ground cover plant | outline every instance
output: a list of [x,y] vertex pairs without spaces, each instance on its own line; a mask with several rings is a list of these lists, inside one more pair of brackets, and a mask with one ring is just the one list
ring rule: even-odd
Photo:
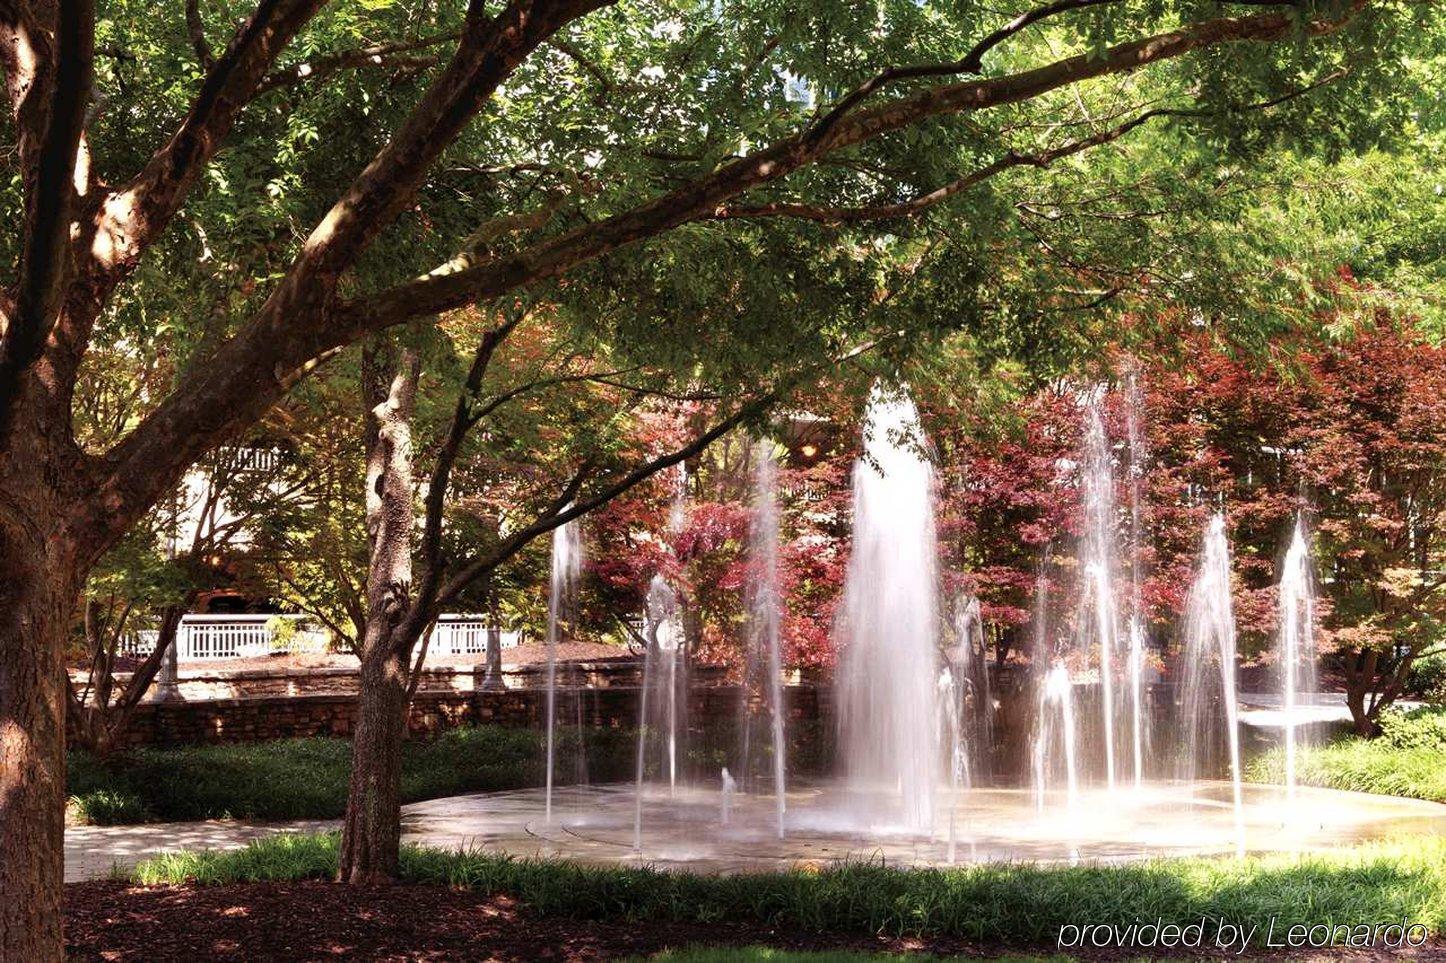
[[[1351,736],[1322,746],[1302,748],[1297,757],[1297,779],[1306,785],[1406,797],[1446,803],[1446,707],[1423,707],[1409,712],[1390,711],[1381,717],[1381,735],[1373,740]],[[1278,783],[1284,781],[1284,751],[1276,749],[1259,756],[1249,767],[1246,774],[1252,781]]]
[[[351,764],[350,742],[346,739],[317,737],[238,744],[140,749],[101,760],[81,751],[70,753],[67,780],[72,820],[100,825],[227,818],[270,820],[340,817],[344,809]],[[408,741],[404,746],[402,800],[409,802],[474,791],[514,789],[541,785],[544,777],[543,733],[492,725],[451,729],[433,738]],[[586,758],[588,779],[615,780],[632,775],[633,734],[624,730],[596,729],[587,733]],[[557,780],[568,783],[577,778],[579,740],[576,730],[559,731]]]
[[[142,748],[101,759],[80,749],[69,754],[67,775],[68,815],[71,823],[109,825],[226,818],[268,820],[337,818],[344,810],[351,760],[350,742],[343,738],[314,737],[231,744]],[[545,746],[542,731],[485,725],[448,730],[432,738],[411,740],[404,744],[402,802],[413,802],[463,793],[536,787],[544,784]],[[635,777],[636,729],[589,728],[583,738],[575,727],[558,728],[557,783],[629,781]],[[828,726],[801,719],[790,728],[790,757],[794,772],[806,775],[827,771],[832,762]],[[691,732],[684,758],[685,770],[713,775],[725,764],[738,736],[731,726],[714,726]],[[578,765],[580,738],[586,742],[585,766]]]
[[[1277,935],[1293,925],[1417,922],[1439,936],[1446,921],[1446,839],[1426,837],[1375,843],[1321,854],[1168,860],[1120,866],[1049,867],[1025,864],[998,864],[946,869],[896,869],[860,862],[814,871],[716,876],[673,873],[638,867],[593,867],[488,854],[404,847],[399,872],[405,882],[464,889],[513,899],[533,912],[578,918],[654,923],[757,924],[821,933],[954,938],[992,944],[1053,946],[1061,926],[1081,921],[1125,925],[1141,920],[1192,921],[1202,919],[1257,923],[1275,919]],[[216,884],[332,878],[336,871],[338,838],[334,835],[281,835],[229,852],[189,852],[161,856],[137,866],[132,878],[141,884]],[[1253,942],[1262,947],[1267,934],[1261,926]]]

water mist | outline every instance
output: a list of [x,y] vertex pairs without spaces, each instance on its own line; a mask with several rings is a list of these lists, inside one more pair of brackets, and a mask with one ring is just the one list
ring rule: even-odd
[[570,613],[582,563],[582,546],[577,522],[572,520],[554,529],[552,535],[547,631],[546,708],[546,764],[545,819],[551,823],[555,757],[556,699],[556,651],[562,622]]
[[904,825],[919,832],[931,829],[939,761],[937,670],[937,561],[932,490],[935,472],[926,456],[917,410],[906,391],[875,387],[869,402],[864,433],[864,457],[856,464],[853,476],[853,532],[840,627],[839,718],[842,755],[851,797],[897,795],[899,816]]
[[1314,648],[1314,602],[1311,577],[1310,544],[1303,516],[1298,516],[1284,561],[1279,588],[1279,624],[1277,653],[1284,709],[1285,774],[1288,800],[1294,802],[1297,786],[1296,763],[1301,694],[1314,690],[1315,667]]
[[1224,515],[1214,514],[1207,525],[1197,570],[1186,603],[1181,726],[1187,737],[1181,775],[1189,781],[1197,780],[1218,754],[1218,743],[1222,732],[1227,748],[1237,835],[1237,852],[1244,852],[1244,821],[1237,709],[1237,643],[1231,591],[1231,567]]

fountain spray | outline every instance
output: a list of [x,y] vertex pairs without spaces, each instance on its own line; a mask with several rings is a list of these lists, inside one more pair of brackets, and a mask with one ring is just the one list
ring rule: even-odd
[[1128,459],[1127,467],[1129,503],[1130,595],[1128,634],[1129,648],[1129,672],[1132,714],[1131,724],[1134,783],[1136,791],[1142,788],[1144,764],[1144,678],[1146,638],[1142,587],[1144,536],[1142,521],[1142,479],[1147,452],[1140,424],[1143,402],[1137,374],[1132,365],[1126,376],[1125,393],[1125,410]]
[[786,753],[780,634],[783,605],[779,578],[779,516],[777,498],[777,467],[774,459],[772,442],[760,438],[755,448],[755,506],[750,549],[754,572],[749,601],[751,644],[749,657],[756,677],[761,675],[769,716],[772,745],[772,768],[777,836],[781,839],[785,834],[786,794]]
[[1114,586],[1115,532],[1115,508],[1111,457],[1099,403],[1095,400],[1087,409],[1082,482],[1085,529],[1081,562],[1086,578],[1084,603],[1092,607],[1094,631],[1099,648],[1106,778],[1107,788],[1114,789],[1116,779],[1114,667],[1113,656],[1118,643],[1118,613]]
[[924,452],[924,440],[915,405],[906,391],[875,386],[869,402],[864,433],[864,456],[855,464],[853,534],[840,623],[839,717],[842,754],[851,795],[897,793],[904,825],[925,833],[932,828],[939,761],[937,697],[937,548],[934,525],[933,468]]
[[546,760],[545,821],[551,823],[552,813],[555,749],[556,697],[556,652],[561,624],[573,599],[582,564],[582,551],[580,533],[575,519],[553,529],[547,629],[546,711]]
[[1218,721],[1212,717],[1209,676],[1214,665],[1219,665],[1219,703],[1223,710],[1225,735],[1228,747],[1238,855],[1244,855],[1244,818],[1236,692],[1237,656],[1236,626],[1233,615],[1230,555],[1223,514],[1212,515],[1205,532],[1199,564],[1186,602],[1183,727],[1189,733],[1186,778],[1195,779],[1208,751],[1211,736],[1218,731]]
[[1313,644],[1314,640],[1314,602],[1310,572],[1310,543],[1303,514],[1298,514],[1290,544],[1285,557],[1279,588],[1279,618],[1278,653],[1283,685],[1285,748],[1285,769],[1287,800],[1293,803],[1296,796],[1297,731],[1301,692],[1312,687],[1314,672]]

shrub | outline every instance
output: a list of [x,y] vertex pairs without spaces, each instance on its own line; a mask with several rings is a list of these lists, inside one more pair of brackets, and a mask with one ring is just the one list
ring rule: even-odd
[[102,826],[133,824],[148,821],[150,816],[141,798],[133,792],[104,789],[96,789],[80,795],[71,796],[68,801],[68,818],[79,823]]
[[1393,709],[1383,712],[1379,720],[1381,731],[1378,737],[1380,741],[1397,749],[1408,750],[1428,750],[1446,753],[1446,706],[1426,706],[1406,712]]
[[[350,768],[350,742],[340,738],[299,738],[256,743],[140,749],[101,760],[79,751],[69,754],[68,791],[73,797],[72,814],[81,821],[102,824],[230,818],[264,820],[335,818],[344,813]],[[404,746],[401,798],[408,802],[467,792],[524,788],[543,784],[545,762],[543,735],[537,731],[491,726],[451,729],[433,738],[408,741]],[[633,736],[624,730],[588,730],[583,738],[574,727],[558,731],[556,772],[559,785],[579,780],[615,781],[632,775]]]
[[[1405,713],[1390,711],[1381,716],[1382,735],[1370,740],[1352,736],[1322,747],[1302,747],[1297,756],[1297,777],[1301,784],[1446,802],[1446,709],[1428,708]],[[1284,778],[1284,753],[1278,747],[1257,758],[1247,767],[1246,778],[1260,782],[1282,782]]]

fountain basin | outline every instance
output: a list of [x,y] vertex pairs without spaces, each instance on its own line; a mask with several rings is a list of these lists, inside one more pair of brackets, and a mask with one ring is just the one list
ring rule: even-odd
[[[729,826],[722,825],[718,790],[679,786],[673,794],[665,788],[644,791],[641,853],[633,849],[634,789],[631,785],[554,788],[552,822],[543,817],[543,790],[478,793],[408,805],[403,816],[404,841],[446,848],[467,848],[528,857],[564,858],[597,865],[641,864],[709,873],[768,871],[866,860],[908,867],[1004,861],[1044,863],[1121,862],[1151,858],[1235,853],[1236,829],[1229,782],[1159,783],[1114,791],[1083,789],[1073,808],[1061,796],[1047,799],[1041,811],[1035,793],[1026,789],[978,789],[962,791],[951,808],[941,792],[933,833],[920,832],[861,803],[859,794],[833,782],[789,788],[785,839],[777,838],[774,796],[738,793],[731,798]],[[1294,808],[1287,808],[1284,786],[1246,785],[1244,797],[1244,848],[1249,852],[1318,851],[1378,838],[1425,833],[1446,835],[1446,806],[1424,801],[1300,786]]]

